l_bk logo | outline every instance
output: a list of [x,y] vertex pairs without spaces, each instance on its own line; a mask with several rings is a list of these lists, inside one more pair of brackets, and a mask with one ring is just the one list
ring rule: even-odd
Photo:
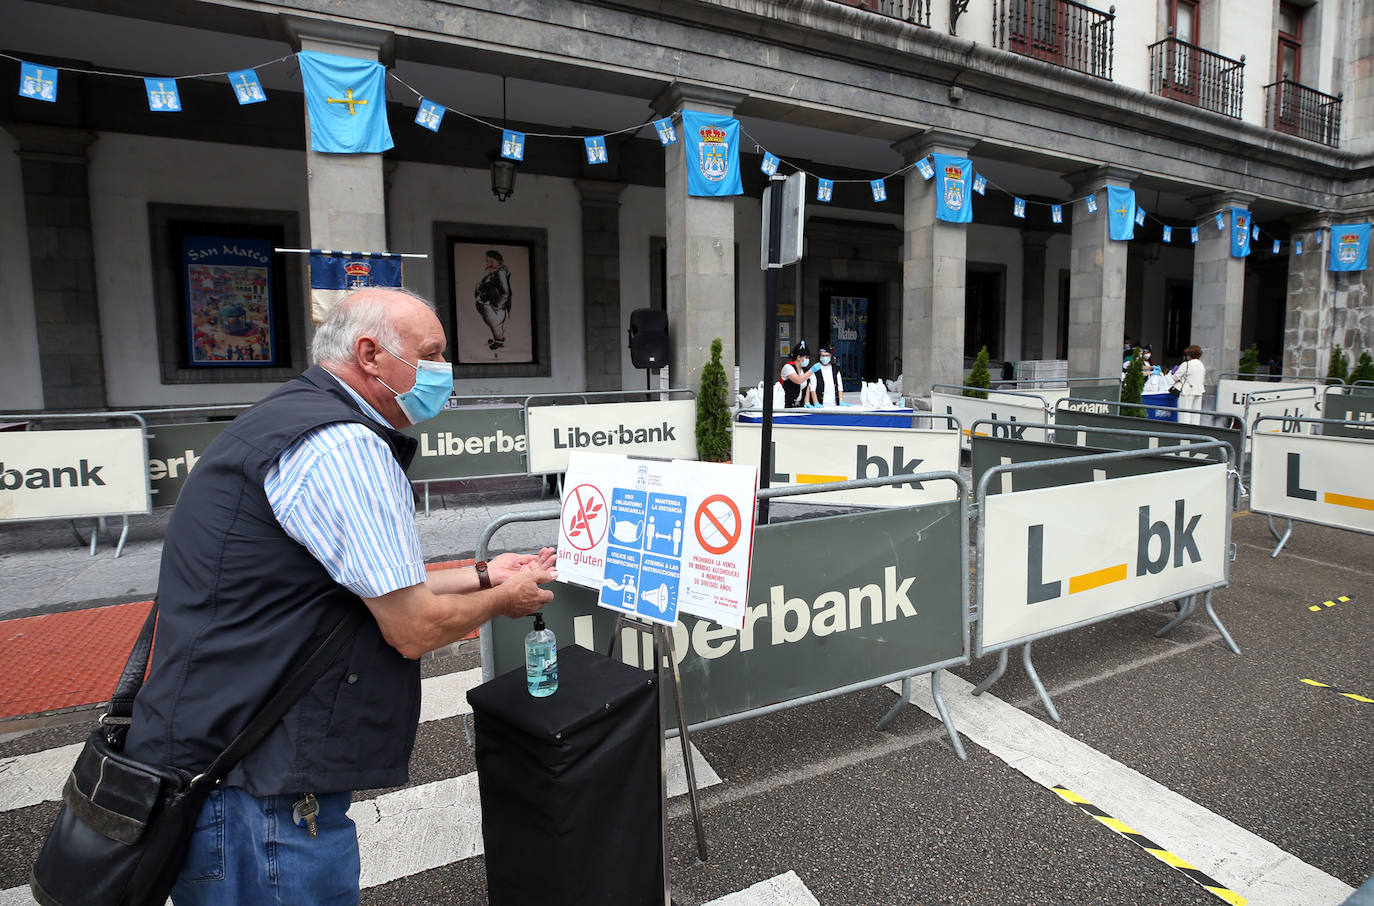
[[[1194,535],[1204,514],[1198,513],[1188,517],[1185,499],[1176,499],[1172,526],[1163,520],[1151,521],[1149,504],[1138,508],[1138,531],[1134,576],[1139,577],[1158,574],[1169,568],[1180,568],[1187,561],[1194,565],[1202,560]],[[1063,580],[1044,581],[1044,523],[1027,526],[1027,605],[1036,604],[1062,597]],[[1127,579],[1130,574],[1130,563],[1119,563],[1068,578],[1068,594],[1075,594]],[[1157,554],[1150,553],[1156,539],[1158,543]]]

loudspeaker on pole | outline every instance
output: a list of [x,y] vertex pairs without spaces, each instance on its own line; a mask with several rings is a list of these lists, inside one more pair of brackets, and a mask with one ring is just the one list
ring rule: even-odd
[[634,368],[659,369],[670,365],[670,352],[667,314],[661,310],[644,308],[631,311],[629,338],[629,347]]

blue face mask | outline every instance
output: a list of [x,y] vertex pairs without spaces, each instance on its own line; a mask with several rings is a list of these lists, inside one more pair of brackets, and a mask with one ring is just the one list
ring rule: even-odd
[[440,412],[449,398],[453,387],[452,367],[450,363],[422,360],[412,363],[399,356],[383,345],[382,348],[394,357],[416,369],[416,378],[413,388],[403,393],[398,393],[379,378],[384,387],[393,392],[396,401],[412,425],[428,420]]

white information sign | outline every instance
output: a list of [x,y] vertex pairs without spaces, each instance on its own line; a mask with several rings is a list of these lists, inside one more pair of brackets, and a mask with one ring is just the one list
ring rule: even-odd
[[25,520],[145,513],[149,511],[149,472],[142,428],[120,428],[17,432],[0,432],[0,521]]
[[[989,391],[989,399],[937,392],[931,393],[931,412],[943,414],[951,414],[960,420],[962,449],[970,449],[970,430],[973,423],[980,419],[996,419],[1000,421],[1039,424],[1045,424],[1048,418],[1043,401],[1038,397],[1029,397]],[[1017,438],[1023,438],[1024,426],[1000,429]],[[1043,432],[1033,431],[1026,439],[1043,439]],[[979,430],[990,433],[992,429],[988,425]]]
[[527,457],[529,474],[536,474],[565,471],[573,451],[649,456],[667,459],[696,459],[696,405],[693,399],[682,400],[530,407],[527,411]]
[[1231,515],[1227,500],[1227,467],[1221,463],[1159,473],[991,496],[984,502],[985,562],[992,567],[979,572],[984,594],[979,629],[983,650],[1093,621],[1146,604],[1214,586],[1225,580],[1227,528]]
[[[960,470],[959,440],[953,431],[945,430],[788,425],[775,423],[772,430],[773,446],[771,486],[806,485],[925,472]],[[931,483],[917,482],[808,495],[790,499],[800,502],[825,502],[857,506],[905,506],[954,499],[959,492],[953,482],[939,481]],[[762,426],[758,424],[737,422],[734,426],[734,463],[759,467]]]
[[1374,441],[1364,439],[1272,433],[1266,430],[1271,423],[1266,421],[1255,431],[1252,442],[1251,485],[1251,512],[1288,517],[1310,522],[1374,534],[1374,471],[1369,467],[1374,461]]
[[564,482],[557,561],[560,580],[597,590],[599,605],[656,623],[674,624],[680,611],[738,630],[744,628],[752,553],[757,470],[751,466],[687,461],[657,461],[578,451],[571,455]]

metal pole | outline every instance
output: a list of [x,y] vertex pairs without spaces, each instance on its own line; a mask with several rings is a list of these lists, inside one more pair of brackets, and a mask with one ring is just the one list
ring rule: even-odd
[[[772,473],[772,444],[773,382],[777,380],[773,375],[774,345],[777,341],[778,270],[781,257],[781,228],[783,196],[782,189],[784,178],[775,173],[766,192],[769,203],[769,229],[768,270],[766,278],[766,300],[763,369],[763,412],[759,461],[760,465],[759,486],[763,490],[769,487]],[[765,497],[758,500],[757,520],[758,524],[769,524],[769,499]]]

